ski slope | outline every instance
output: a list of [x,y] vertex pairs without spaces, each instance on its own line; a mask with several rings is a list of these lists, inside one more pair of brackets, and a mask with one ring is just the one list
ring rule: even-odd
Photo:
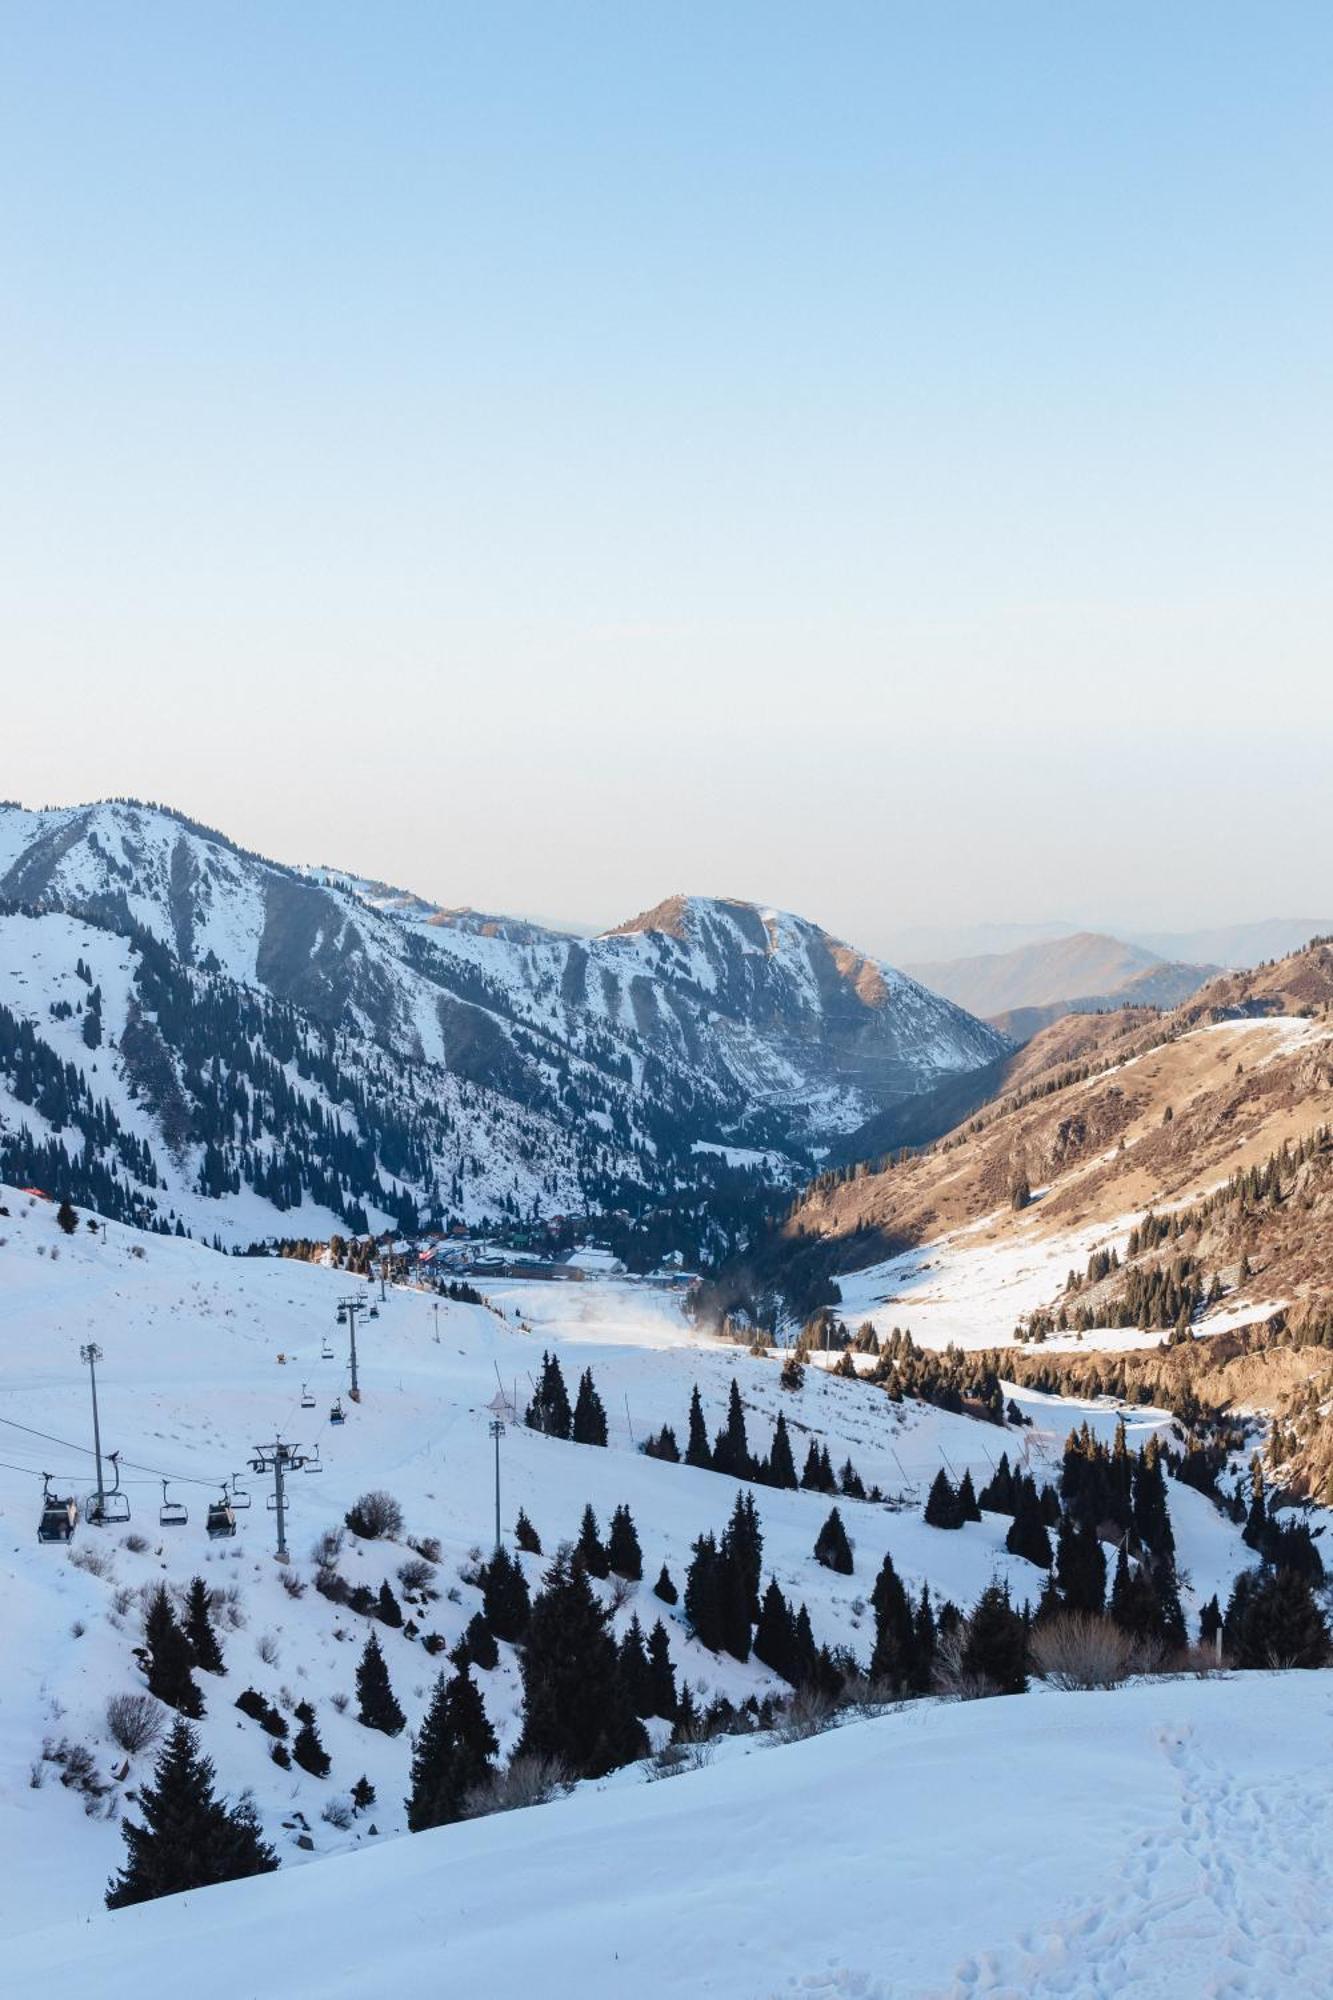
[[[346,1332],[334,1322],[337,1299],[365,1283],[313,1264],[220,1256],[198,1244],[118,1227],[64,1237],[50,1204],[1,1189],[0,1244],[0,1600],[5,1604],[5,1655],[0,1680],[0,1936],[94,1916],[123,1849],[115,1814],[151,1760],[125,1771],[104,1725],[107,1694],[139,1688],[140,1593],[162,1581],[183,1587],[196,1572],[234,1600],[220,1631],[228,1675],[202,1678],[208,1710],[199,1730],[226,1791],[249,1789],[286,1869],[402,1832],[410,1743],[441,1664],[404,1633],[375,1625],[409,1730],[391,1741],[341,1712],[370,1623],[311,1589],[313,1544],[367,1488],[385,1487],[402,1503],[408,1534],[439,1539],[438,1599],[415,1617],[452,1647],[481,1601],[463,1574],[494,1536],[493,1408],[524,1409],[544,1348],[558,1352],[572,1398],[582,1368],[591,1366],[611,1424],[608,1450],[544,1438],[511,1421],[501,1442],[501,1516],[507,1540],[522,1505],[552,1554],[591,1502],[604,1529],[615,1506],[628,1503],[642,1542],[645,1578],[614,1618],[666,1623],[678,1676],[700,1693],[742,1699],[780,1686],[763,1666],[708,1654],[650,1588],[664,1560],[681,1587],[694,1538],[726,1523],[738,1483],[719,1474],[645,1458],[636,1446],[665,1422],[685,1441],[690,1386],[699,1383],[711,1432],[721,1424],[732,1379],[739,1380],[753,1450],[766,1451],[777,1409],[785,1411],[799,1467],[812,1435],[891,1497],[891,1505],[839,1501],[857,1564],[850,1578],[820,1568],[811,1551],[831,1502],[817,1493],[756,1490],[767,1575],[809,1609],[816,1637],[868,1658],[874,1635],[868,1596],[886,1550],[906,1582],[969,1607],[994,1576],[1008,1581],[1017,1601],[1036,1600],[1043,1573],[1003,1549],[1008,1519],[991,1514],[953,1534],[925,1526],[920,1503],[939,1465],[986,1480],[1003,1450],[1053,1474],[1069,1427],[1086,1416],[1109,1439],[1121,1414],[1115,1408],[1026,1394],[1032,1428],[1002,1430],[809,1370],[799,1393],[782,1392],[776,1362],[703,1339],[683,1320],[677,1296],[621,1277],[562,1284],[503,1282],[487,1306],[458,1305],[401,1287],[359,1329],[363,1402],[347,1403]],[[88,1381],[78,1347],[97,1340],[103,1446],[121,1451],[134,1519],[124,1530],[81,1527],[70,1550],[35,1538],[43,1470],[61,1494],[93,1487]],[[259,1445],[278,1438],[320,1451],[324,1472],[289,1481],[291,1570],[272,1561],[273,1527],[259,1478],[235,1539],[210,1544],[202,1528],[207,1502]],[[1170,1497],[1189,1614],[1249,1560],[1236,1529],[1194,1490],[1173,1484]],[[309,1699],[334,1766],[327,1782],[273,1765],[266,1736],[232,1707],[246,1685],[285,1710]],[[477,1679],[505,1752],[517,1739],[522,1685],[512,1647],[501,1644],[499,1666]],[[61,1737],[89,1746],[108,1794],[94,1818],[40,1752]],[[393,1586],[407,1547],[349,1540],[340,1568],[349,1582]],[[375,1808],[343,1832],[319,1816],[365,1772],[379,1793]],[[159,1528],[162,1473],[191,1514],[186,1527]],[[1171,1423],[1159,1410],[1125,1412],[1131,1445]],[[546,1560],[523,1557],[530,1587],[539,1588]],[[349,1421],[334,1429],[328,1410],[341,1394]],[[300,1408],[303,1382],[316,1394],[314,1410]]]
[[1333,1744],[1327,1673],[1140,1684],[1116,1692],[914,1707],[784,1748],[731,1739],[711,1767],[651,1786],[634,1770],[550,1806],[431,1832],[292,1874],[284,1872],[9,1940],[4,1957],[11,1991],[143,2000],[188,1987],[192,2000],[231,2000],[274,1991],[352,2000],[392,1993],[483,1995],[489,2000],[698,2000],[971,2000],[972,1995],[1157,2000],[1209,1994],[1239,2000],[1312,2000],[1333,1990],[1333,1923],[1324,1861],[1333,1835],[1333,1796],[1322,1774]]

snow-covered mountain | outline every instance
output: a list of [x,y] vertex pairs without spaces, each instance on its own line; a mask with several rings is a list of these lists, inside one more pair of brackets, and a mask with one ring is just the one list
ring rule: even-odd
[[806,1171],[831,1141],[889,1107],[994,1061],[1009,1045],[993,1028],[800,918],[741,902],[678,897],[593,940],[519,920],[451,909],[339,870],[277,865],[162,807],[108,802],[46,811],[0,806],[0,1100],[0,1142],[10,1177],[67,1180],[51,1142],[78,1155],[75,1193],[121,1214],[175,1219],[234,1240],[273,1232],[274,1211],[309,1210],[283,1234],[450,1213],[472,1218],[641,1209],[696,1192],[714,1197],[757,1173],[789,1179]]

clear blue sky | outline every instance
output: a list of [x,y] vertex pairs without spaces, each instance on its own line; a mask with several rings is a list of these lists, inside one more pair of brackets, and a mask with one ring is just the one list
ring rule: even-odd
[[1329,638],[1333,447],[1333,8],[1281,4],[615,4],[8,3],[0,39],[0,615],[4,692],[0,792],[36,803],[123,792],[166,798],[269,852],[364,867],[445,899],[608,921],[682,887],[797,906],[870,947],[902,924],[989,917],[1184,924],[1333,905],[1333,690]]

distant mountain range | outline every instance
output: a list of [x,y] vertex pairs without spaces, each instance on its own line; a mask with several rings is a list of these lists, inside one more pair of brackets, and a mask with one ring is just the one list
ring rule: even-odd
[[1027,943],[1007,952],[915,964],[911,969],[913,976],[996,1025],[1014,1040],[1025,1041],[1063,1013],[1129,1005],[1173,1007],[1222,969],[1217,965],[1194,965],[1169,962],[1141,946],[1099,933],[1082,932],[1055,939]]
[[951,964],[958,960],[1011,954],[1026,946],[1072,939],[1076,936],[1112,936],[1124,945],[1141,948],[1156,961],[1215,964],[1231,969],[1248,969],[1301,949],[1314,938],[1333,932],[1333,917],[1272,919],[1182,931],[1141,931],[1136,927],[1101,928],[1062,921],[1029,924],[994,923],[948,926],[916,926],[883,934],[880,946],[894,962],[906,966]]
[[993,1063],[1011,1047],[1000,1031],[799,917],[738,901],[676,897],[591,940],[516,918],[439,907],[413,893],[342,872],[273,863],[170,810],[124,801],[38,812],[0,805],[0,1171],[8,1180],[52,1184],[105,1213],[236,1241],[460,1217],[517,1224],[560,1213],[656,1217],[662,1245],[699,1242],[763,1183],[804,1179],[832,1142],[888,1109]]

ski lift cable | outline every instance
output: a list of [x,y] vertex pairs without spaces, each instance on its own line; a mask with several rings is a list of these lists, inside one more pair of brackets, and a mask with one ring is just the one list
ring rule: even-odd
[[[121,1464],[134,1470],[151,1474],[158,1480],[165,1477],[174,1483],[187,1483],[210,1488],[220,1485],[219,1479],[204,1479],[197,1476],[166,1472],[161,1468],[125,1459],[121,1457]],[[92,1448],[48,1433],[5,1417],[0,1417],[0,1424],[78,1452],[87,1457],[95,1456]]]

